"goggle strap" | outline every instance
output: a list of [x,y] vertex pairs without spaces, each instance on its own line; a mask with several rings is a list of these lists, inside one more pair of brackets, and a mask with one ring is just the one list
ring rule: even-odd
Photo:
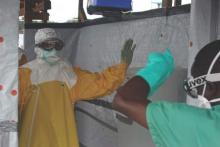
[[[206,84],[206,80],[202,80],[205,79],[206,79],[206,75],[201,76],[194,78],[196,79],[191,79],[187,81],[186,82],[187,85],[190,89],[195,88],[202,85]],[[199,79],[202,79],[200,80],[204,82],[199,83],[195,82]],[[195,83],[194,85],[190,84],[190,82]],[[190,85],[192,86],[189,86]]]
[[220,50],[213,60],[211,64],[207,73],[208,76],[210,74],[213,67],[215,63],[219,57],[220,55]]
[[213,99],[209,101],[210,103],[219,102],[220,100],[220,98],[215,98],[217,99]]
[[220,73],[215,73],[207,75],[206,80],[212,82],[220,81]]

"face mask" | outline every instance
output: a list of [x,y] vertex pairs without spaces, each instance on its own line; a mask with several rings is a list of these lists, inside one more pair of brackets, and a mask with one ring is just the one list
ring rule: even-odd
[[43,53],[43,60],[44,60],[50,64],[52,65],[57,63],[60,59],[60,57],[58,55],[59,51],[58,51],[54,49],[50,50],[52,51],[48,51],[44,50]]
[[[211,74],[212,69],[215,63],[219,57],[220,55],[220,50],[213,60],[206,75],[201,76],[193,79],[188,79],[190,80],[185,81],[184,86],[185,91],[190,95],[187,98],[187,104],[197,107],[201,108],[205,108],[210,109],[211,107],[211,103],[218,102],[220,101],[220,98],[216,98],[209,101],[205,96],[205,94],[207,82],[216,82],[220,81],[220,73],[215,73]],[[203,86],[202,93],[203,94],[198,94],[197,88],[200,86]]]
[[57,57],[57,51],[54,49],[53,49],[50,51],[44,50],[43,53],[43,58],[56,57]]
[[209,102],[206,98],[199,95],[198,98],[195,98],[187,97],[187,104],[193,106],[197,107],[202,108],[210,109],[211,107],[210,100]]
[[218,102],[220,101],[220,98],[218,98],[208,101],[207,98],[204,97],[200,95],[198,95],[198,98],[187,97],[187,104],[193,106],[201,108],[211,109],[211,103]]

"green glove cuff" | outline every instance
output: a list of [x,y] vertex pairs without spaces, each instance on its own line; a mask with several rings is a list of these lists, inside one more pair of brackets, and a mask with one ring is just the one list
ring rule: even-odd
[[138,71],[136,74],[136,75],[141,77],[149,84],[150,88],[150,92],[148,96],[148,97],[153,95],[156,90],[160,87],[171,74],[173,72],[174,66],[174,62],[173,57],[169,49],[166,49],[163,53],[155,52],[149,54],[146,66]]

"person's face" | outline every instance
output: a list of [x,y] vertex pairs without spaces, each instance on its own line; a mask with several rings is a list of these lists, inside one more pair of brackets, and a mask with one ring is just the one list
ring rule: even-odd
[[[195,64],[193,64],[191,70],[191,74],[194,79],[195,79],[199,77],[204,76],[204,77],[200,79],[205,83],[203,84],[195,87],[196,94],[193,95],[202,95],[206,98],[210,100],[214,98],[216,98],[217,94],[217,88],[219,84],[218,83],[220,82],[211,82],[206,79],[207,78],[206,75],[202,75],[196,67]],[[205,90],[204,95],[203,94],[203,90]]]

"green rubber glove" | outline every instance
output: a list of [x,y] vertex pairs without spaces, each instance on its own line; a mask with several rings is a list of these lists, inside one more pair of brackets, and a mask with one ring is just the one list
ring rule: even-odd
[[174,67],[174,61],[173,56],[168,48],[165,51],[161,53],[157,52],[153,52],[148,55],[147,63],[144,68],[140,69],[136,74],[136,75],[141,77],[146,80],[150,87],[150,92],[148,95],[148,97],[153,95],[156,90],[161,86],[170,75],[173,71]]
[[136,48],[136,44],[133,44],[133,40],[131,39],[127,39],[129,40],[126,40],[123,47],[121,51],[121,63],[127,63],[125,64],[130,65],[133,57],[133,53],[135,48]]

